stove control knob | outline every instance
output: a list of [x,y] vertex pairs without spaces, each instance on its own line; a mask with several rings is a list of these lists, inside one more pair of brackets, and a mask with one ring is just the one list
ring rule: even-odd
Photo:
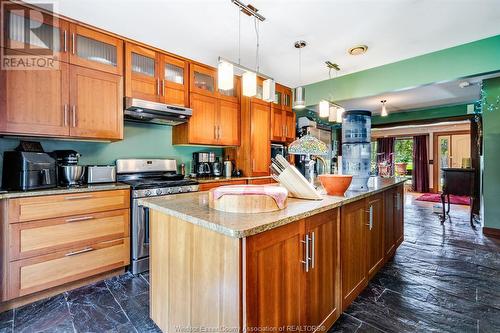
[[179,193],[182,193],[183,192],[183,188],[181,187],[179,187],[178,190]]
[[164,194],[163,193],[162,189],[157,189],[156,192],[157,196],[158,195]]
[[144,194],[146,195],[144,196],[150,196],[151,195],[151,191],[149,190],[145,190]]
[[167,188],[165,191],[165,194],[170,194],[172,192],[171,188]]

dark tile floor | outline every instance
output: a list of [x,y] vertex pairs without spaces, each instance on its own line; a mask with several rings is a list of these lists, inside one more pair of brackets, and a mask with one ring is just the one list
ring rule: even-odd
[[[397,251],[396,255],[374,278],[367,288],[340,317],[330,332],[500,332],[500,242],[483,237],[480,231],[473,231],[468,223],[468,209],[453,205],[451,212],[452,223],[447,222],[442,228],[437,215],[432,212],[432,204],[414,201],[414,195],[408,195],[405,207],[405,241]],[[0,332],[160,332],[149,318],[149,289],[148,274],[135,277],[129,273],[125,275],[84,287],[0,314]]]

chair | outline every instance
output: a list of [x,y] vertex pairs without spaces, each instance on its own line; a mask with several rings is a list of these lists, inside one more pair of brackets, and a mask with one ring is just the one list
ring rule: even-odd
[[[450,204],[450,195],[465,196],[470,196],[470,225],[474,228],[473,204],[474,202],[474,169],[470,168],[442,168],[443,176],[443,190],[441,194],[441,199],[443,214],[441,224],[443,224],[448,216],[449,218]],[[445,197],[448,199],[448,205],[447,209],[445,212]]]

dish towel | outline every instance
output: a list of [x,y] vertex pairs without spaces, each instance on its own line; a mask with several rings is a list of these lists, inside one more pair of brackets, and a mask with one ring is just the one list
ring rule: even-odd
[[288,196],[288,190],[280,186],[252,185],[228,185],[218,187],[213,190],[214,199],[217,200],[224,195],[266,195],[272,197],[276,203],[279,208],[282,209],[285,207],[285,201]]

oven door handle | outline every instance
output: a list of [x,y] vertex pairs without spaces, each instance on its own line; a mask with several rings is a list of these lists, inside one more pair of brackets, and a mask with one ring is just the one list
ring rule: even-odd
[[145,232],[144,239],[144,244],[149,244],[150,236],[150,220],[149,222],[150,212],[148,207],[146,207],[142,206],[142,207],[144,214],[143,223],[144,221],[144,234]]

